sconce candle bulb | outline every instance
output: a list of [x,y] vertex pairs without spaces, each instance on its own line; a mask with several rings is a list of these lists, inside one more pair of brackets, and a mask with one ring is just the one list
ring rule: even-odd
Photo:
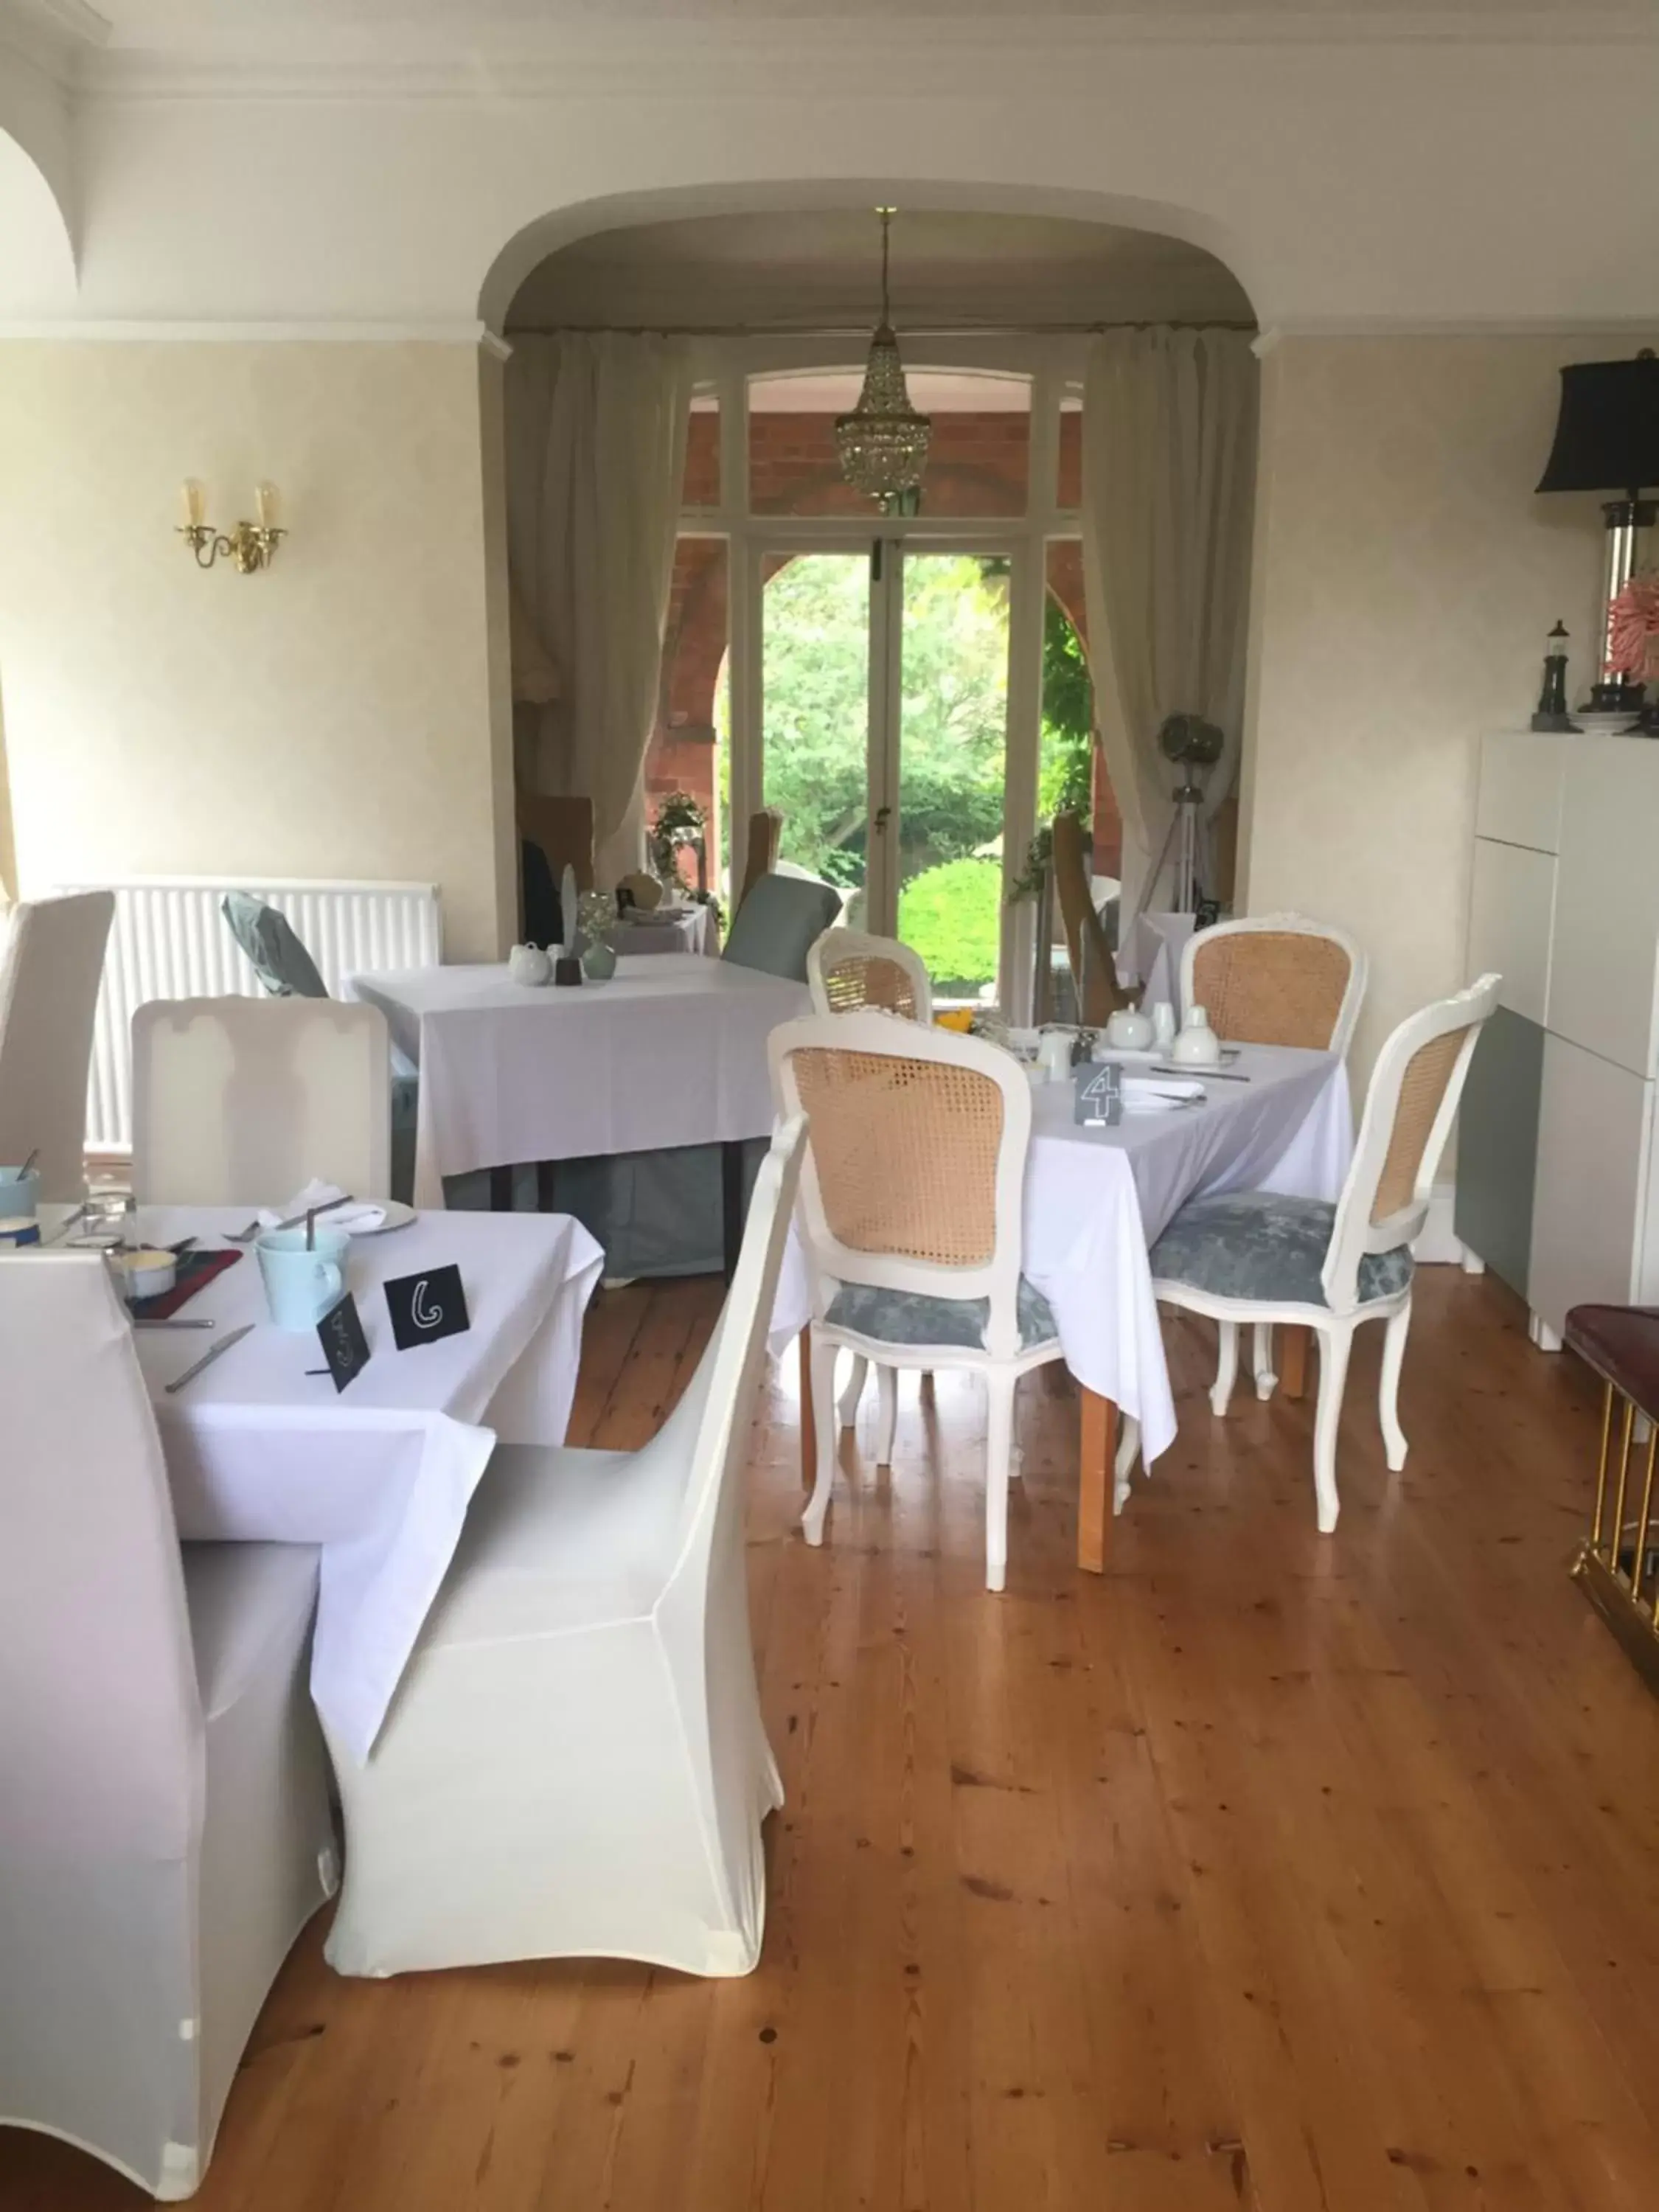
[[185,519],[178,530],[191,550],[198,567],[210,569],[222,555],[228,556],[238,572],[247,575],[269,567],[287,531],[276,526],[277,495],[275,485],[264,481],[256,487],[257,524],[239,519],[228,534],[218,532],[204,520],[203,487],[194,479],[186,479],[182,488],[182,509]]

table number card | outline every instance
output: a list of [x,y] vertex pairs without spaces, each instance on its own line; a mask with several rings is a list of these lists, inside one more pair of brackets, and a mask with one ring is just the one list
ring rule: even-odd
[[318,1334],[337,1393],[343,1392],[368,1363],[371,1354],[353,1296],[347,1291],[318,1324]]
[[397,1347],[403,1350],[467,1331],[471,1326],[459,1266],[449,1265],[386,1282],[384,1286]]
[[1105,1127],[1119,1125],[1122,1113],[1122,1070],[1114,1062],[1096,1064],[1085,1063],[1074,1072],[1074,1123],[1085,1127]]

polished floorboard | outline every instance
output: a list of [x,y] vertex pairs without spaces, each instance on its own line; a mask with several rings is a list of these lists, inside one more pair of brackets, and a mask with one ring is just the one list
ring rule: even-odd
[[[1063,1382],[1023,1385],[1006,1595],[981,1589],[981,1403],[969,1385],[905,1380],[891,1475],[848,1453],[823,1551],[801,1543],[793,1357],[773,1372],[752,1432],[750,1559],[766,1714],[789,1796],[771,1827],[765,1956],[752,1978],[710,1984],[621,1965],[539,1965],[348,1984],[323,1966],[320,1917],[300,1942],[254,2034],[198,2206],[208,2212],[1648,2212],[1659,2204],[1659,1709],[1565,1576],[1588,1504],[1598,1401],[1584,1370],[1528,1347],[1522,1309],[1496,1284],[1425,1269],[1401,1401],[1413,1452],[1403,1476],[1385,1474],[1374,1413],[1379,1331],[1357,1346],[1341,1440],[1340,1531],[1316,1534],[1310,1475],[1311,1402],[1259,1405],[1248,1388],[1220,1423],[1204,1399],[1214,1342],[1197,1322],[1169,1322],[1182,1436],[1116,1527],[1107,1575],[1083,1578],[1073,1564],[1078,1401]],[[718,1304],[714,1285],[606,1293],[592,1314],[573,1440],[629,1448],[650,1434],[686,1379]],[[62,2146],[0,2133],[3,2212],[117,2212],[138,2193]]]

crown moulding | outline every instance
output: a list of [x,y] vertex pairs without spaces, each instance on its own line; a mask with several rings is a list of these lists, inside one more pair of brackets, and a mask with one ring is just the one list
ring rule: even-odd
[[474,16],[466,26],[296,25],[293,33],[180,30],[167,44],[129,41],[83,0],[0,0],[0,35],[82,100],[540,100],[566,96],[683,97],[688,84],[741,94],[774,93],[810,64],[815,91],[869,94],[872,51],[926,64],[928,88],[944,97],[985,91],[988,62],[999,84],[1054,96],[1068,68],[1137,48],[1560,47],[1659,46],[1659,12],[1643,9],[1342,13],[1310,10],[1122,11],[1086,16],[1024,13],[1018,19],[965,15],[746,18],[744,22],[623,15],[605,24],[490,24]]

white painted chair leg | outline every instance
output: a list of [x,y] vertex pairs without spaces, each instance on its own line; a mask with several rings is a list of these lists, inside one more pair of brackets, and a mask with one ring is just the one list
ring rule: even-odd
[[1352,1334],[1350,1326],[1340,1323],[1333,1328],[1319,1328],[1319,1383],[1315,1437],[1315,1476],[1318,1528],[1322,1534],[1334,1532],[1340,1510],[1336,1476],[1336,1445]]
[[852,1354],[847,1384],[840,1397],[837,1408],[839,1425],[843,1429],[854,1426],[866,1378],[868,1362],[863,1355]]
[[1259,1400],[1265,1402],[1270,1399],[1277,1385],[1278,1377],[1273,1368],[1273,1330],[1271,1322],[1259,1322],[1253,1324],[1253,1350],[1252,1363],[1256,1394]]
[[1217,1371],[1210,1395],[1212,1411],[1218,1417],[1224,1416],[1228,1410],[1237,1376],[1238,1350],[1238,1323],[1232,1319],[1222,1319],[1218,1322],[1218,1341]]
[[1121,1413],[1119,1442],[1115,1462],[1113,1509],[1115,1516],[1121,1513],[1129,1496],[1133,1469],[1139,1455],[1140,1427],[1138,1419],[1126,1413]]
[[830,1417],[834,1405],[836,1347],[823,1340],[820,1331],[813,1330],[811,1361],[811,1393],[817,1460],[814,1488],[803,1514],[802,1524],[807,1542],[815,1547],[822,1543],[836,1468],[837,1431]]
[[1010,1370],[992,1370],[987,1376],[988,1407],[987,1456],[986,1514],[987,1588],[1000,1592],[1006,1585],[1007,1505],[1016,1377]]
[[881,1468],[890,1468],[897,1419],[896,1370],[881,1363],[877,1367],[878,1398],[878,1419],[877,1463]]
[[1379,1394],[1379,1418],[1385,1446],[1386,1464],[1392,1473],[1402,1470],[1409,1447],[1398,1417],[1398,1390],[1412,1312],[1410,1301],[1387,1322],[1382,1359]]

